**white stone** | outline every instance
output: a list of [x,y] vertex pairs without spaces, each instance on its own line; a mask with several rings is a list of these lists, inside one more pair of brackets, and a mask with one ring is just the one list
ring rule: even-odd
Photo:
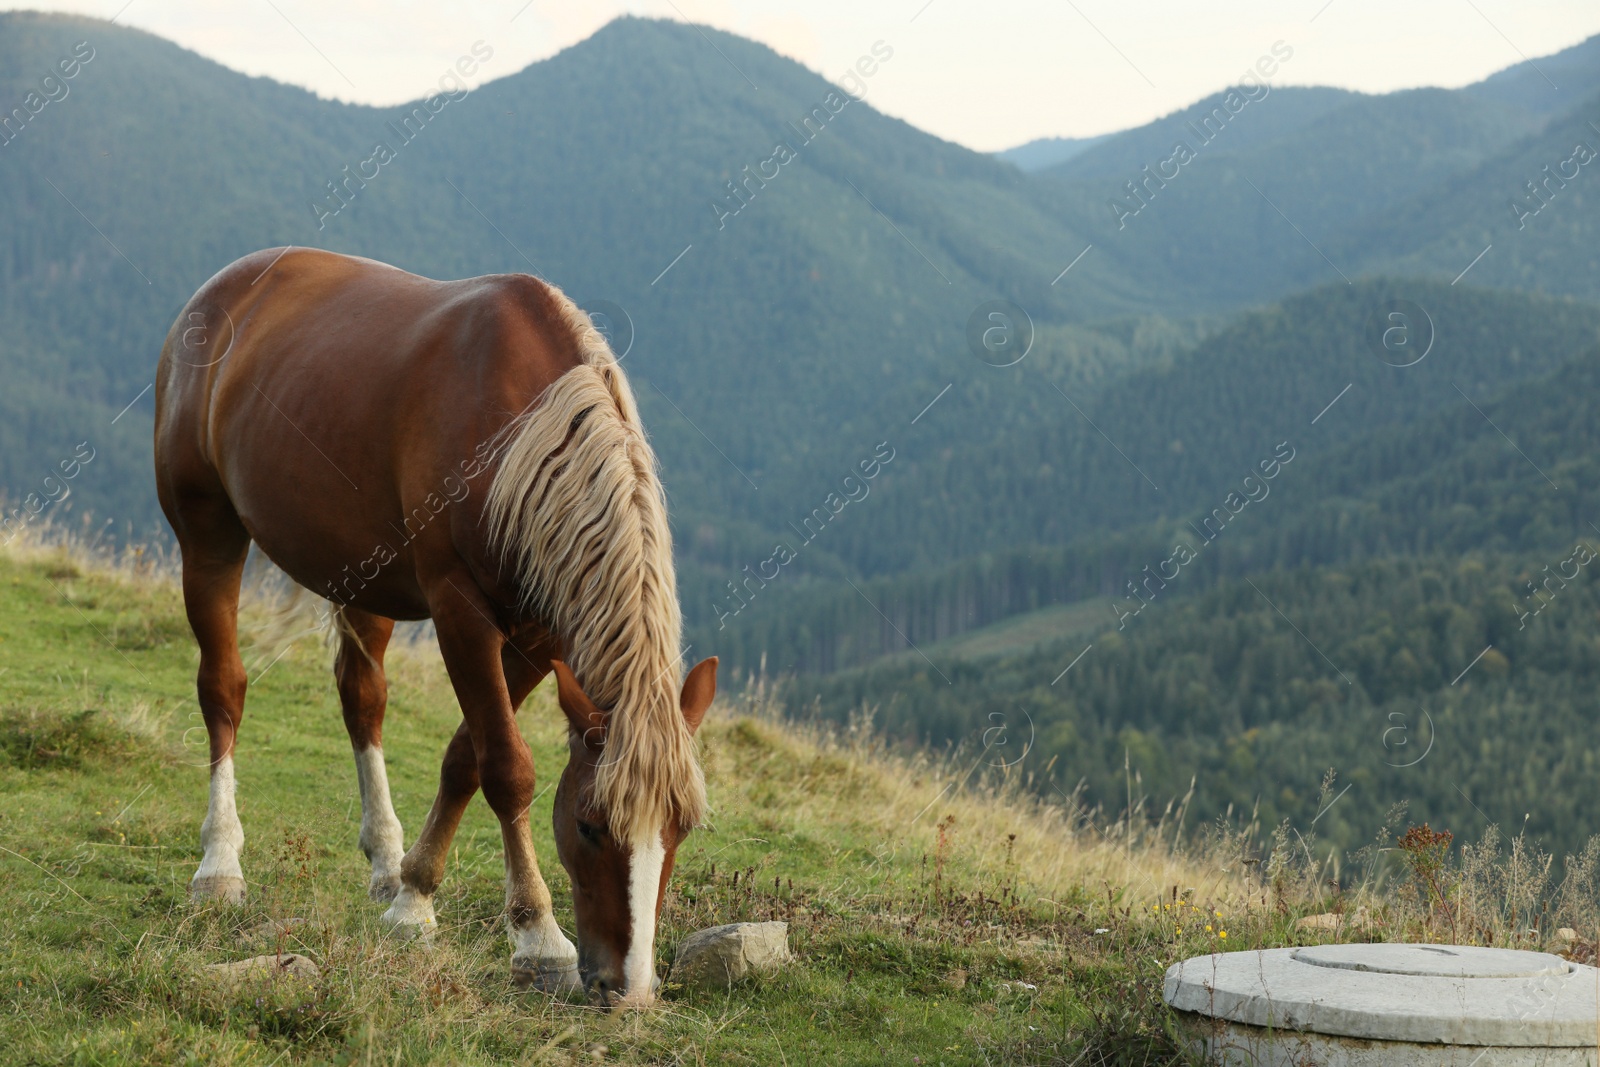
[[208,965],[205,969],[206,975],[223,985],[232,985],[251,980],[284,976],[305,979],[314,979],[320,975],[320,968],[311,960],[294,952],[254,957],[240,961]]
[[678,947],[671,972],[672,981],[687,986],[712,986],[725,988],[753,973],[769,972],[780,967],[792,958],[787,945],[787,923],[778,921],[755,923],[738,923],[714,927],[688,935]]
[[1313,1063],[1334,1067],[1367,1067],[1380,1064],[1467,1065],[1483,1057],[1482,1067],[1519,1064],[1594,1064],[1599,1034],[1600,971],[1540,952],[1445,945],[1362,944],[1221,953],[1186,960],[1168,969],[1163,994],[1212,1063],[1265,1065]]
[[1359,907],[1352,913],[1326,913],[1304,916],[1296,921],[1295,926],[1296,931],[1308,930],[1337,932],[1341,929],[1365,931],[1374,925],[1365,907]]

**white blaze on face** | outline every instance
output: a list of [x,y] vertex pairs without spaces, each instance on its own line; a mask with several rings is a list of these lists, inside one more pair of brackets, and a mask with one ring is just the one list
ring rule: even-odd
[[629,949],[624,961],[624,975],[627,1000],[642,1003],[651,1000],[654,987],[654,941],[656,929],[656,912],[665,857],[665,850],[658,832],[635,843],[630,857],[629,902],[631,933]]

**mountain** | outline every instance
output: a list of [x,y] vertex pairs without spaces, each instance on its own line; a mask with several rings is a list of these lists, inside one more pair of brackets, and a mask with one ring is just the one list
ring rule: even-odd
[[[1036,177],[1055,214],[1081,227],[1125,269],[1162,279],[1203,306],[1277,299],[1297,289],[1379,273],[1440,274],[1441,268],[1392,270],[1398,251],[1384,229],[1398,216],[1540,128],[1541,122],[1514,106],[1433,88],[1375,97],[1331,91],[1281,89],[1252,101],[1232,89],[1140,130],[1129,132]],[[1574,293],[1569,284],[1551,277],[1550,289]],[[1365,239],[1346,239],[1353,230]]]
[[1476,284],[1533,289],[1593,299],[1600,276],[1600,257],[1594,252],[1600,233],[1600,194],[1592,180],[1600,154],[1600,92],[1549,121],[1539,132],[1519,139],[1438,187],[1414,192],[1407,200],[1329,240],[1329,255],[1357,257],[1412,275],[1466,275]]
[[1073,157],[1101,142],[1110,134],[1084,138],[1070,138],[1052,137],[1036,139],[1015,147],[994,153],[999,158],[1011,163],[1026,172],[1038,171],[1055,165]]
[[[434,278],[533,271],[601,314],[637,388],[669,489],[688,639],[725,657],[732,671],[788,674],[793,705],[841,718],[868,703],[906,740],[954,741],[1021,706],[1040,727],[1036,781],[1108,798],[1136,772],[1173,796],[1197,773],[1196,813],[1261,802],[1263,814],[1301,817],[1325,766],[1368,767],[1374,726],[1420,702],[1459,732],[1441,751],[1498,814],[1544,769],[1575,791],[1592,754],[1578,738],[1592,665],[1587,584],[1561,594],[1572,616],[1518,630],[1515,595],[1597,514],[1587,414],[1600,394],[1591,361],[1600,336],[1590,144],[1600,144],[1600,54],[1594,41],[1463,88],[1371,95],[1260,83],[1227,89],[1148,125],[1082,144],[1023,147],[1071,154],[1037,170],[947,143],[873,109],[878,76],[897,62],[892,41],[865,41],[850,94],[759,44],[703,27],[625,17],[550,59],[513,72],[488,42],[462,43],[481,85],[386,109],[343,104],[226,69],[151,35],[80,17],[0,13],[0,173],[13,209],[0,215],[0,478],[13,500],[0,525],[93,516],[127,541],[159,535],[150,468],[152,364],[176,310],[209,275],[244,252],[283,243],[366,255]],[[1218,541],[1150,611],[1129,599],[1190,535]],[[1394,777],[1373,768],[1327,832],[1342,843],[1379,815]],[[1588,801],[1565,796],[1541,815],[1544,840],[1594,822]],[[1465,815],[1441,775],[1412,795],[1454,821]],[[1451,680],[1491,643],[1469,685]]]
[[1586,784],[1600,755],[1592,730],[1595,648],[1592,626],[1600,601],[1588,577],[1566,589],[1535,625],[1519,632],[1516,606],[1527,581],[1573,557],[1571,546],[1538,559],[1425,555],[1229,578],[1198,595],[1153,602],[1136,626],[1120,634],[1113,625],[1024,654],[986,660],[899,658],[891,664],[790,684],[791,709],[842,722],[867,710],[878,728],[909,743],[1010,741],[992,757],[1009,761],[1028,750],[1020,771],[1069,795],[1082,783],[1086,803],[1121,811],[1130,782],[1159,809],[1195,787],[1188,809],[1197,826],[1232,811],[1257,811],[1265,823],[1308,827],[1318,816],[1319,782],[1331,767],[1354,789],[1332,818],[1315,823],[1322,838],[1348,850],[1370,839],[1394,803],[1410,801],[1410,817],[1474,837],[1491,822],[1512,833],[1523,827],[1545,849],[1572,848],[1600,821],[1600,806]]
[[[1196,127],[1216,140],[1226,133],[1226,149],[1240,151],[1267,145],[1281,137],[1291,136],[1358,96],[1347,90],[1322,87],[1296,87],[1272,88],[1270,84],[1262,88],[1237,86],[1222,90],[1145,125],[1105,137],[1092,148],[1040,173],[1042,178],[1053,181],[1078,182],[1109,178],[1132,178],[1144,164],[1168,158],[1175,142],[1184,139],[1197,140]],[[1233,122],[1248,115],[1248,121]]]
[[[950,368],[968,364],[965,321],[978,304],[1004,294],[1044,320],[1068,322],[1141,312],[1145,301],[1134,279],[1107,275],[1074,287],[1049,285],[1084,241],[1036,205],[1025,176],[1009,165],[926,135],[872,110],[870,77],[860,102],[757,43],[681,24],[622,18],[579,45],[522,71],[498,71],[491,46],[479,44],[483,87],[429,109],[349,106],[230,71],[151,35],[84,19],[11,12],[0,17],[0,99],[21,101],[80,41],[88,52],[62,100],[50,103],[0,150],[0,177],[18,208],[0,217],[0,360],[9,384],[0,402],[0,480],[19,495],[87,437],[98,457],[72,488],[80,506],[149,532],[156,524],[148,467],[151,371],[161,339],[181,302],[213,272],[242,253],[280,243],[368,255],[437,278],[512,270],[537,271],[587,302],[605,300],[626,310],[637,340],[627,358],[662,455],[682,527],[753,523],[759,500],[799,498],[812,472],[854,462],[885,424],[913,416],[944,383]],[[892,67],[893,46],[879,42],[871,59]],[[395,158],[374,163],[380,141]]]
[[[1443,382],[1389,392],[1365,331],[1376,305],[1402,291],[1432,310],[1458,367],[1489,387],[1546,368],[1590,342],[1590,309],[1454,287],[1378,281],[1347,287],[1244,179],[1254,182],[1331,249],[1347,214],[1408,201],[1386,167],[1408,168],[1417,184],[1446,182],[1523,135],[1526,108],[1432,89],[1372,98],[1335,89],[1259,89],[1208,148],[1116,234],[1102,181],[1230,109],[1226,92],[1035,175],[936,139],[871,110],[872,78],[851,103],[816,75],[751,41],[677,24],[625,18],[561,54],[427,110],[358,108],[231,72],[153,36],[89,20],[7,13],[0,90],[15,99],[82,40],[93,50],[70,87],[0,151],[0,174],[25,209],[0,217],[0,367],[0,479],[20,497],[87,442],[96,457],[70,485],[78,507],[146,531],[156,527],[148,473],[149,369],[174,309],[216,268],[249,249],[279,243],[316,245],[373,256],[434,277],[535,269],[586,303],[626,309],[627,355],[673,496],[687,614],[696,627],[716,623],[727,581],[763,565],[881,444],[896,455],[863,501],[783,569],[822,604],[847,601],[843,633],[870,607],[844,582],[941,572],[987,554],[1032,551],[1182,513],[1298,428],[1275,425],[1354,382],[1355,391],[1318,433],[1364,433],[1455,399]],[[977,306],[1002,295],[1032,317],[1032,349],[1014,368],[976,360],[966,330]],[[1335,285],[1223,325],[1225,310],[1296,277]],[[1059,602],[1052,596],[965,612],[941,608],[943,635],[996,621],[992,613]],[[746,614],[752,656],[807,657],[756,618],[778,604]],[[382,140],[397,152],[370,180],[347,179]],[[780,138],[794,158],[765,166]],[[893,47],[883,43],[873,63],[892,68]],[[479,74],[498,74],[484,44]],[[1366,137],[1371,153],[1338,150]],[[1438,358],[1405,381],[1429,379]]]
[[[1060,397],[974,360],[967,328],[981,304],[1002,297],[1027,310],[1036,346],[1025,365],[1065,392],[1167,359],[1241,305],[1337,278],[1329,264],[1248,183],[1270,196],[1312,240],[1334,247],[1352,214],[1402,210],[1412,189],[1448,184],[1527,130],[1526,106],[1435,90],[1372,98],[1337,90],[1261,88],[1195,161],[1116,232],[1110,198],[1185,129],[1230,113],[1226,92],[1148,127],[1107,138],[1037,175],[929,136],[871,109],[872,77],[859,78],[859,101],[755,42],[679,24],[624,18],[544,63],[498,72],[492,46],[478,45],[481,88],[428,109],[349,106],[230,71],[150,35],[90,20],[12,12],[0,17],[0,99],[20,100],[81,41],[92,51],[59,102],[51,102],[0,150],[0,175],[21,209],[0,218],[0,360],[9,386],[0,397],[0,483],[21,496],[86,440],[97,458],[71,488],[78,506],[145,532],[158,526],[148,486],[149,380],[155,351],[175,309],[213,270],[255,247],[297,243],[368,255],[434,277],[533,269],[587,302],[624,308],[633,343],[627,359],[662,456],[685,556],[714,570],[761,552],[882,440],[939,425],[961,443],[942,493],[967,479],[976,454],[1020,446],[1054,471],[1063,468]],[[1033,484],[987,511],[994,521],[902,558],[860,545],[809,554],[801,569],[865,573],[919,566],[1003,537],[1054,540],[1079,527],[1046,516]],[[395,156],[368,181],[350,176],[392,140]],[[869,68],[893,68],[892,44],[864,44]],[[984,415],[982,403],[1010,405],[1002,423]],[[1583,289],[1583,272],[1567,272],[1567,289]]]
[[1595,298],[1592,197],[1561,186],[1582,186],[1581,177],[1552,184],[1570,204],[1554,221],[1547,214],[1539,241],[1511,242],[1520,232],[1510,204],[1515,198],[1539,206],[1525,185],[1569,158],[1578,142],[1599,148],[1596,87],[1600,82],[1600,37],[1550,57],[1527,61],[1463,90],[1418,89],[1375,96],[1325,89],[1271,88],[1269,83],[1236,86],[1142,127],[1120,133],[1033,176],[1049,212],[1088,233],[1102,255],[1086,265],[1085,280],[1109,263],[1161,285],[1175,302],[1197,307],[1263,302],[1328,281],[1380,274],[1454,278],[1497,238],[1501,248],[1473,268],[1475,282]]
[[1467,95],[1521,108],[1533,115],[1548,119],[1568,110],[1578,101],[1600,92],[1600,36],[1596,36],[1555,54],[1524,62],[1496,73],[1462,90]]
[[[1575,301],[1433,283],[1378,281],[1329,286],[1239,318],[1185,352],[1078,392],[1059,380],[1049,362],[997,370],[979,365],[922,422],[894,438],[900,452],[865,499],[819,533],[789,527],[783,538],[803,559],[812,541],[855,568],[856,584],[795,582],[793,574],[741,594],[690,572],[682,592],[695,643],[715,643],[732,666],[813,672],[840,669],[987,625],[1012,614],[1122,591],[1123,584],[1166,543],[1171,526],[1200,520],[1286,445],[1294,473],[1270,489],[1279,498],[1293,493],[1307,466],[1338,455],[1325,470],[1369,472],[1373,463],[1343,449],[1466,407],[1464,395],[1480,400],[1509,385],[1539,379],[1600,344],[1600,308]],[[1382,311],[1402,298],[1421,311],[1416,343],[1429,345],[1420,361],[1406,367],[1382,345]],[[1351,490],[1330,473],[1313,482],[1306,499],[1336,506]],[[1295,565],[1297,555],[1263,559],[1261,566]],[[726,567],[739,581],[741,562],[756,569],[764,554]],[[1457,538],[1452,549],[1488,546],[1481,539]],[[1522,417],[1506,424],[1520,434]]]
[[[70,485],[76,504],[142,538],[157,529],[150,454],[152,400],[147,391],[166,330],[189,294],[210,275],[245,251],[278,243],[310,243],[317,234],[301,192],[340,172],[346,144],[378,125],[379,112],[330,104],[298,89],[235,74],[157,37],[90,19],[30,13],[0,14],[0,100],[22,106],[56,65],[79,50],[86,55],[59,100],[46,103],[0,147],[0,175],[11,209],[0,215],[0,357],[6,388],[0,391],[0,477],[15,499],[39,489],[81,442],[96,456]],[[413,210],[426,201],[413,173],[398,167],[364,194],[392,212],[392,224],[374,228],[364,241],[330,245],[400,262],[412,260],[410,249],[455,249],[448,213]]]
[[[1258,805],[1264,820],[1305,826],[1317,816],[1318,781],[1333,766],[1358,790],[1320,833],[1351,848],[1402,798],[1412,801],[1411,817],[1453,827],[1518,826],[1531,807],[1528,830],[1548,848],[1574,847],[1600,819],[1600,809],[1582,784],[1599,757],[1589,726],[1600,590],[1592,574],[1600,549],[1600,433],[1591,412],[1600,396],[1600,347],[1530,380],[1472,397],[1320,454],[1307,448],[1254,500],[1216,522],[1205,515],[1058,554],[1058,577],[1112,571],[1114,599],[1060,623],[1064,638],[991,658],[978,653],[899,655],[862,670],[796,678],[789,686],[794,709],[814,707],[839,720],[867,705],[890,733],[936,743],[975,737],[1001,723],[1018,738],[1032,737],[1029,768],[1046,767],[1064,792],[1084,781],[1089,800],[1118,808],[1124,795],[1123,753],[1159,803],[1197,781],[1191,809],[1201,818]],[[869,588],[889,613],[905,606]]]

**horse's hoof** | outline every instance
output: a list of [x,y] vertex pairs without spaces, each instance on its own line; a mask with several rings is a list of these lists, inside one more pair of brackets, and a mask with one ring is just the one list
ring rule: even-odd
[[190,899],[197,903],[216,901],[231,904],[243,904],[246,899],[246,884],[242,877],[225,875],[213,875],[202,877],[195,877],[191,882],[189,888]]
[[538,959],[529,957],[512,957],[512,978],[518,988],[529,989],[552,994],[565,994],[581,991],[582,984],[575,958]]
[[390,935],[399,941],[431,941],[437,930],[437,921],[431,916],[424,918],[396,918],[392,907],[384,914],[383,919],[388,927]]
[[393,902],[399,892],[401,884],[399,874],[381,878],[374,876],[369,884],[369,896],[375,902],[388,904]]
[[390,928],[392,935],[401,940],[430,939],[438,928],[431,900],[402,886],[393,902],[383,915],[382,919]]

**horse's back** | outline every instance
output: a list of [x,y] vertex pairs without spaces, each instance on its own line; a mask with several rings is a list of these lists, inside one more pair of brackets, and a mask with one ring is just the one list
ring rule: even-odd
[[[186,305],[167,336],[157,377],[156,461],[162,503],[178,528],[186,501],[224,496],[261,549],[296,580],[319,592],[352,591],[350,573],[376,611],[402,617],[422,611],[411,564],[423,546],[471,535],[482,494],[472,492],[473,459],[483,444],[582,357],[561,316],[562,297],[535,278],[510,274],[442,283],[368,260],[308,249],[270,249],[244,257],[210,279]],[[362,566],[386,573],[361,580]]]

